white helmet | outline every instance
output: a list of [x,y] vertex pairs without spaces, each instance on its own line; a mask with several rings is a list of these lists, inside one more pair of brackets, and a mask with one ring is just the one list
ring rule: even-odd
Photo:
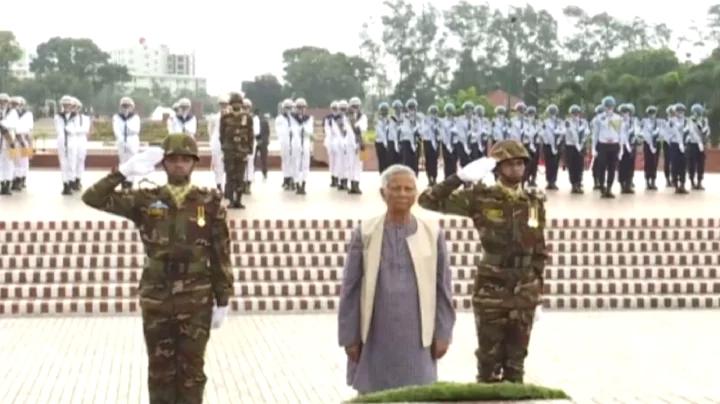
[[282,104],[282,108],[284,109],[289,108],[293,108],[294,106],[294,104],[292,100],[288,98],[288,99],[283,100]]
[[218,96],[218,104],[229,104],[229,95],[225,94]]
[[13,102],[21,106],[25,106],[26,104],[26,100],[21,96],[14,96],[16,97],[12,97],[11,102]]
[[0,101],[9,102],[10,100],[10,98],[8,94],[6,93],[0,93]]
[[252,108],[253,105],[251,100],[248,98],[243,98],[243,106],[246,108]]
[[69,95],[63,95],[60,100],[60,104],[73,104],[73,97],[72,97]]
[[352,97],[349,101],[349,106],[354,107],[360,107],[361,105],[361,101],[359,97]]
[[332,101],[330,105],[330,108],[333,109],[337,109],[338,107],[338,101]]
[[345,100],[342,100],[338,101],[338,108],[341,109],[347,109],[348,107],[348,102]]
[[179,107],[186,107],[190,108],[191,106],[191,101],[187,98],[181,98],[177,103]]
[[72,101],[73,105],[79,108],[81,108],[83,105],[81,101],[77,98],[76,97],[72,97]]
[[125,96],[120,99],[120,106],[128,105],[129,107],[134,108],[135,106],[134,101],[129,97]]
[[300,108],[300,107],[304,108],[307,107],[307,103],[305,99],[303,98],[297,98],[295,101],[295,106]]
[[180,105],[178,104],[180,103],[176,102],[172,105],[172,109],[174,110],[178,109]]

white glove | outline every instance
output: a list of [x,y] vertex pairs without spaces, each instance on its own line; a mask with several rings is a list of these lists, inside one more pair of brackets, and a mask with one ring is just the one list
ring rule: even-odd
[[457,176],[464,182],[469,182],[474,183],[479,181],[491,174],[497,163],[495,159],[484,157],[470,163],[458,171]]
[[230,306],[225,306],[221,307],[215,306],[213,309],[211,324],[211,327],[214,329],[220,328],[224,321],[227,315],[228,307]]
[[533,323],[537,323],[540,319],[542,314],[542,305],[537,305],[535,311],[534,316]]
[[119,166],[119,170],[126,178],[144,176],[153,172],[158,164],[163,160],[164,152],[162,148],[158,147],[152,147],[144,151],[133,156],[127,161]]

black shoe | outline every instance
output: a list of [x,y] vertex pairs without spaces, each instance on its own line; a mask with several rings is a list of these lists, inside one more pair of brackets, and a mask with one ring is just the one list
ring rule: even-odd
[[231,208],[238,209],[245,209],[245,206],[238,200],[237,200],[233,202],[232,203],[230,206]]
[[[72,190],[76,191],[80,191],[82,187],[81,184],[80,179],[76,179],[71,183],[72,189]],[[130,186],[131,188],[132,186],[132,182],[129,182]]]
[[282,186],[284,190],[288,190],[289,188],[290,178],[288,177],[284,177],[283,181],[283,185]]
[[546,186],[546,190],[549,190],[554,191],[558,190],[558,188],[555,183],[550,183]]
[[697,185],[696,190],[700,191],[704,191],[705,189],[702,184],[702,181],[698,181]]
[[217,184],[216,187],[216,188],[220,194],[223,194],[223,188],[221,184]]
[[305,188],[305,182],[299,182],[296,190],[296,194],[301,195],[306,195]]
[[71,190],[71,186],[69,182],[67,182],[63,184],[63,188],[62,195],[70,195],[72,194]]
[[338,186],[338,178],[334,176],[331,177],[331,182],[330,187],[332,187],[334,188]]
[[624,183],[626,184],[622,184],[621,189],[621,194],[634,194],[634,192],[631,187],[629,183]]
[[25,189],[26,187],[26,177],[21,177],[20,179],[21,189]]
[[685,189],[684,185],[681,185],[677,187],[675,193],[678,194],[688,194],[689,192]]
[[574,185],[572,188],[571,193],[574,194],[582,194],[584,193],[582,187],[579,185]]
[[351,187],[348,193],[351,194],[358,195],[362,193],[359,188],[359,182],[357,181],[351,181]]
[[613,192],[607,191],[603,191],[601,195],[601,198],[606,199],[613,199],[615,198],[614,194],[611,193]]
[[341,179],[339,180],[339,184],[337,188],[337,189],[343,191],[343,190],[347,190],[347,180],[345,179]]
[[21,190],[20,183],[20,178],[14,178],[12,181],[11,190],[14,191],[19,191]]

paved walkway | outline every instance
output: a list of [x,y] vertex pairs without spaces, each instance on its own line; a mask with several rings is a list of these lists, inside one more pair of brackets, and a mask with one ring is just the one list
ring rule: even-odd
[[[244,218],[356,218],[360,219],[385,210],[379,194],[379,174],[365,171],[361,183],[364,195],[355,196],[329,188],[329,174],[324,171],[315,171],[310,174],[307,186],[308,196],[299,196],[281,189],[282,178],[280,172],[271,172],[266,182],[258,172],[253,189],[253,195],[245,197],[246,211],[231,211],[231,217]],[[717,207],[720,200],[720,175],[710,175],[706,181],[706,191],[683,196],[673,194],[672,190],[665,188],[663,180],[659,180],[660,192],[645,192],[641,173],[637,173],[636,180],[638,194],[629,196],[620,195],[614,200],[602,200],[586,186],[586,195],[570,195],[565,172],[561,172],[560,191],[549,195],[548,216],[552,218],[601,217],[713,217],[717,215]],[[106,219],[111,217],[87,207],[80,201],[80,195],[65,197],[60,194],[62,186],[59,172],[34,170],[29,174],[27,191],[8,197],[0,197],[0,220],[65,220]],[[209,171],[198,171],[193,178],[195,183],[213,187],[213,177]],[[84,178],[84,185],[89,186],[104,175],[105,171],[89,171]],[[161,185],[165,179],[163,173],[156,172],[150,178]],[[423,173],[420,178],[420,188],[426,187],[426,179]],[[592,178],[585,178],[585,184],[592,184]]]
[[[720,330],[720,311],[641,311],[637,312],[591,313],[549,312],[536,325],[527,362],[527,381],[565,389],[577,403],[720,403],[720,345],[717,341]],[[74,317],[3,319],[0,324],[0,404],[38,403],[146,403],[146,361],[139,317]],[[234,316],[212,336],[207,355],[206,371],[209,377],[206,395],[207,403],[338,403],[353,396],[354,392],[344,385],[345,356],[336,345],[336,316],[330,315]],[[472,381],[475,373],[474,348],[476,343],[472,314],[460,312],[451,349],[439,366],[440,380]]]

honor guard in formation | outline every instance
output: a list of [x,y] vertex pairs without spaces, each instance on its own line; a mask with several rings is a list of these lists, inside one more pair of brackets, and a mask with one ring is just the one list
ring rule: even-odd
[[417,100],[411,99],[406,102],[406,109],[405,118],[401,127],[400,138],[401,163],[406,166],[412,169],[417,175],[419,171],[419,162],[418,145],[421,137],[421,133],[423,122],[423,117],[417,112]]
[[457,119],[455,116],[455,106],[451,103],[447,103],[444,107],[444,116],[442,119],[442,127],[443,131],[442,136],[442,155],[444,170],[444,178],[447,178],[456,173],[458,161],[455,151],[455,145],[458,141],[457,124]]
[[336,141],[335,138],[334,123],[339,113],[338,105],[338,101],[332,101],[330,107],[331,112],[324,117],[323,124],[324,139],[323,143],[327,154],[329,171],[331,175],[331,180],[330,187],[337,187],[339,184],[339,178],[337,175],[337,169],[336,165],[337,163],[335,159],[336,155],[334,147]]
[[26,188],[26,180],[29,170],[29,162],[34,152],[33,147],[34,140],[32,134],[34,127],[34,120],[33,113],[27,109],[26,100],[20,96],[10,97],[10,108],[15,110],[17,118],[14,129],[15,135],[15,153],[13,161],[13,175],[11,191],[20,191]]
[[579,105],[572,105],[569,109],[569,116],[566,121],[566,132],[564,140],[565,164],[567,168],[572,189],[571,193],[576,194],[581,194],[584,192],[582,183],[583,179],[585,156],[585,152],[590,136],[589,124],[586,119],[582,117],[582,111]]
[[[523,383],[524,364],[536,309],[541,302],[545,265],[548,255],[544,234],[546,219],[543,193],[523,189],[522,184],[529,155],[521,143],[514,140],[502,140],[493,145],[489,153],[489,158],[476,160],[442,182],[424,191],[419,198],[419,205],[425,209],[472,218],[479,233],[484,255],[478,264],[472,294],[472,302],[479,345],[476,351],[478,373],[477,382],[494,382],[503,381]],[[496,185],[486,185],[481,181],[494,171],[498,179]],[[469,189],[457,190],[463,183],[472,185]]]
[[526,108],[526,114],[525,127],[522,133],[522,142],[526,149],[529,155],[527,168],[526,166],[525,182],[528,186],[533,188],[537,187],[537,176],[541,147],[541,135],[542,125],[537,116],[537,109],[534,105]]
[[671,159],[672,181],[677,194],[687,194],[688,192],[685,186],[687,171],[686,143],[688,127],[688,121],[685,115],[686,109],[684,104],[679,103],[674,106],[675,117],[670,124],[670,149]]
[[211,169],[214,175],[215,183],[219,192],[223,193],[225,182],[225,173],[222,149],[220,141],[220,117],[229,110],[229,96],[223,95],[218,98],[218,112],[210,115],[207,119],[209,139],[209,143],[211,152]]
[[181,98],[173,107],[177,113],[168,120],[168,134],[185,134],[195,138],[197,130],[197,119],[191,112],[191,101],[187,98]]
[[621,132],[621,148],[619,160],[618,175],[622,194],[634,194],[634,188],[633,179],[634,177],[635,165],[640,128],[636,118],[634,105],[627,103],[620,105],[619,110],[623,118],[623,124]]
[[3,92],[0,96],[0,195],[11,195],[11,188],[14,172],[14,163],[17,153],[15,130],[18,120],[17,111],[10,106],[10,96]]
[[[132,99],[128,97],[123,97],[120,101],[120,109],[118,113],[113,116],[112,125],[118,151],[119,163],[123,164],[139,152],[140,144],[141,121],[139,116],[134,111],[135,105]],[[132,188],[132,183],[138,179],[128,178],[121,184],[123,189],[128,189]]]
[[255,157],[257,153],[257,148],[259,143],[260,127],[260,117],[254,113],[252,101],[248,98],[243,96],[243,110],[252,117],[253,125],[253,135],[254,139],[252,153],[247,159],[245,172],[243,193],[247,195],[251,195],[251,188],[255,175]]
[[543,156],[545,163],[547,184],[545,189],[554,191],[559,189],[556,184],[557,180],[560,161],[560,148],[564,141],[564,137],[566,133],[566,125],[559,117],[559,108],[554,104],[547,106],[546,113],[548,116],[544,122],[543,151]]
[[506,107],[502,106],[497,106],[495,109],[495,117],[493,121],[493,130],[492,143],[496,143],[503,140],[510,138],[510,120],[508,119]]
[[[152,148],[135,155],[86,191],[82,196],[83,202],[94,208],[123,217],[133,222],[139,231],[146,255],[138,293],[148,357],[148,386],[150,403],[201,403],[207,378],[204,372],[204,358],[211,328],[220,328],[227,314],[229,300],[233,293],[233,278],[230,259],[230,236],[221,196],[217,191],[198,188],[190,183],[191,174],[199,159],[196,141],[189,135],[175,134],[164,139],[162,149]],[[162,164],[168,178],[167,185],[146,189],[114,191],[122,183],[152,173],[158,164]]]
[[292,140],[291,124],[294,105],[292,99],[285,99],[281,105],[281,113],[275,118],[275,131],[280,143],[281,159],[281,168],[283,175],[283,189],[287,191],[294,190],[292,164],[292,150],[291,146]]
[[456,126],[457,141],[454,145],[456,158],[460,166],[463,167],[470,163],[472,158],[472,151],[470,145],[470,139],[475,131],[475,126],[476,122],[474,114],[474,103],[467,101],[462,104],[463,115],[457,119]]
[[660,150],[662,147],[662,142],[660,138],[660,133],[664,125],[663,121],[657,117],[657,107],[651,105],[646,108],[646,116],[641,122],[641,130],[643,147],[644,169],[646,184],[646,189],[652,191],[657,190],[656,182]]
[[603,99],[602,104],[604,110],[595,121],[595,125],[593,129],[593,149],[596,154],[598,169],[598,181],[600,185],[601,194],[603,198],[614,198],[612,188],[615,178],[620,150],[621,133],[623,126],[623,118],[614,111],[616,104],[614,97],[608,96]]
[[381,175],[387,167],[389,167],[388,162],[389,133],[392,129],[391,124],[391,119],[389,115],[390,109],[390,105],[386,102],[379,103],[378,112],[378,116],[376,120],[375,127],[376,136],[375,141],[375,149],[378,162],[378,169]]
[[666,119],[661,129],[661,138],[663,145],[662,150],[663,148],[663,170],[667,187],[675,187],[673,180],[671,165],[672,161],[671,146],[672,139],[674,135],[674,124],[676,113],[675,115],[674,105],[671,105],[666,108]]
[[290,128],[291,136],[291,154],[292,156],[291,169],[297,195],[306,195],[306,181],[309,174],[314,128],[313,117],[307,114],[307,101],[303,98],[299,98],[295,100],[295,113],[292,115]]
[[362,173],[363,161],[363,155],[365,150],[364,135],[368,127],[368,123],[367,116],[361,112],[361,100],[357,97],[352,97],[349,102],[349,110],[345,117],[347,125],[345,127],[345,163],[346,173],[345,177],[350,184],[348,191],[349,194],[361,194],[360,183],[360,178]]
[[470,140],[471,156],[471,160],[473,161],[486,156],[490,138],[492,131],[492,125],[489,120],[485,116],[485,107],[481,105],[476,105],[474,109],[475,116],[474,125],[474,130],[473,135]]
[[425,167],[429,184],[433,185],[437,182],[438,168],[438,160],[442,139],[442,124],[438,115],[438,107],[433,105],[428,108],[428,113],[425,118],[422,131],[423,147],[425,163]]
[[78,191],[81,187],[80,180],[84,167],[87,137],[90,127],[90,118],[79,112],[79,102],[73,97],[65,95],[60,99],[61,111],[55,116],[54,121],[55,130],[57,135],[57,148],[63,184],[62,195],[71,195],[73,191]]
[[691,184],[693,190],[704,190],[702,183],[704,178],[705,164],[705,150],[709,144],[710,132],[710,128],[707,117],[705,117],[705,111],[703,106],[699,104],[694,104],[691,108],[691,117],[688,123],[686,134],[687,141],[688,171]]
[[252,117],[244,109],[242,96],[237,93],[231,93],[229,101],[231,109],[220,117],[220,140],[223,156],[224,167],[226,175],[225,195],[233,208],[245,208],[241,201],[245,183],[245,171],[248,159],[253,157],[252,152],[254,148],[254,134]]

